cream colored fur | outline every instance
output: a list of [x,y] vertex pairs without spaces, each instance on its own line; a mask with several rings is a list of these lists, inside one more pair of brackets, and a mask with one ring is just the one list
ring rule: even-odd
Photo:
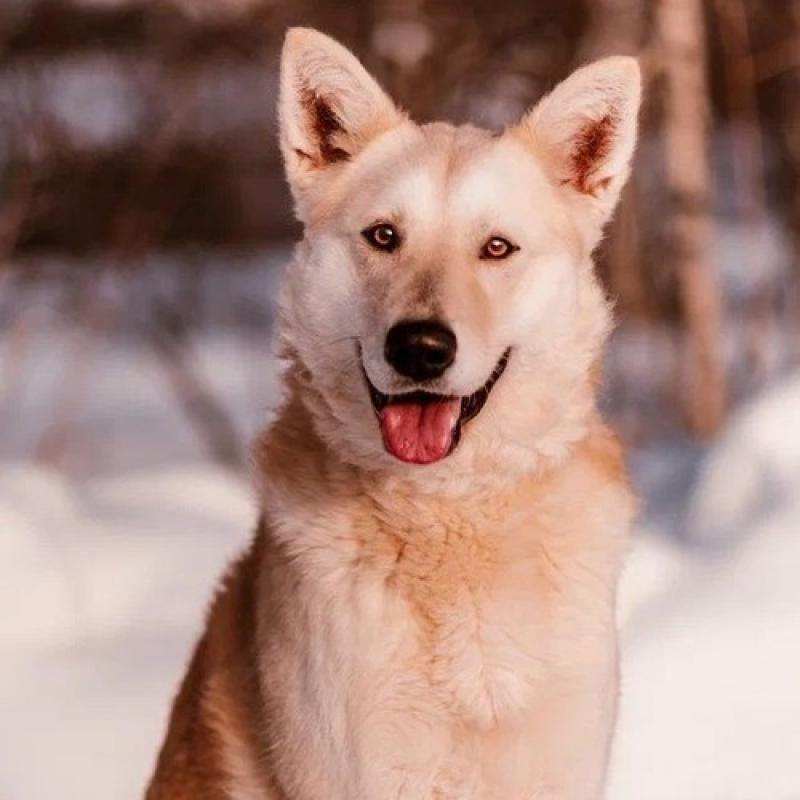
[[[638,67],[630,58],[610,58],[576,71],[516,125],[497,137],[470,127],[414,124],[399,112],[350,52],[316,31],[295,29],[286,37],[281,80],[281,140],[290,183],[306,233],[287,273],[281,307],[281,350],[286,362],[286,404],[255,450],[264,522],[254,550],[236,570],[213,609],[207,634],[175,710],[173,730],[149,798],[190,797],[163,787],[188,785],[170,765],[191,763],[198,750],[183,734],[190,707],[205,721],[203,746],[218,765],[220,791],[205,796],[246,800],[598,800],[602,795],[617,698],[615,596],[633,505],[616,441],[599,419],[594,402],[598,363],[610,323],[609,307],[593,274],[591,255],[615,206],[633,151],[640,87]],[[385,451],[361,370],[386,394],[405,388],[382,357],[385,331],[402,317],[433,314],[448,321],[459,339],[457,360],[432,390],[464,396],[481,388],[505,349],[512,348],[507,369],[450,457],[425,467],[401,463]],[[372,251],[359,232],[377,221],[391,221],[403,234],[403,246],[394,255]],[[505,262],[483,262],[476,254],[489,235],[508,236],[521,250]]]

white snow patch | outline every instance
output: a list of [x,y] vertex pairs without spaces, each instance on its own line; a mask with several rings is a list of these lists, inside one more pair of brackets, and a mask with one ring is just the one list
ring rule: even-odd
[[132,798],[139,796],[163,731],[169,704],[193,643],[201,628],[204,611],[225,564],[245,546],[256,521],[256,509],[247,484],[214,467],[194,464],[93,481],[78,490],[45,471],[26,465],[0,463],[0,553],[3,565],[0,599],[5,610],[0,625],[0,793],[7,800],[51,800],[55,797]]
[[800,428],[797,421],[800,408],[800,372],[790,377],[737,414],[703,465],[687,516],[687,532],[692,540],[708,545],[723,545],[745,532],[774,506],[789,502],[800,486]]
[[800,568],[800,501],[758,523],[740,549],[730,557],[698,565],[687,560],[682,576],[627,629],[624,637],[622,710],[616,748],[611,800],[791,800],[800,796],[800,691],[800,582],[796,579]]
[[[800,797],[800,537],[800,438],[793,422],[800,404],[800,376],[795,376],[741,412],[706,458],[692,498],[688,522],[690,548],[682,550],[651,538],[642,540],[630,563],[621,592],[629,607],[623,638],[623,693],[610,796],[612,800],[792,800]],[[647,588],[650,581],[659,586],[657,592]],[[698,545],[713,542],[711,551]],[[718,547],[726,536],[728,549]]]

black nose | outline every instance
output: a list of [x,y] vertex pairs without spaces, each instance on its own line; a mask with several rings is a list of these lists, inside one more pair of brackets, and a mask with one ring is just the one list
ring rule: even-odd
[[416,381],[425,381],[440,377],[456,358],[457,341],[454,332],[440,322],[434,320],[400,321],[390,329],[386,337],[384,352],[386,360],[392,365],[397,372]]

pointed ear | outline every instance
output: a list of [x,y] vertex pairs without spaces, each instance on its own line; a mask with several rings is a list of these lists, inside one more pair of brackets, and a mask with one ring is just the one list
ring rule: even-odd
[[601,226],[610,217],[627,177],[636,139],[637,119],[641,96],[641,75],[637,61],[629,57],[611,57],[592,63],[576,71],[539,102],[523,119],[515,129],[535,148],[552,180],[567,191],[576,202],[583,203]]
[[290,185],[296,197],[328,169],[351,159],[373,138],[403,121],[404,117],[352,53],[331,38],[311,29],[293,28],[287,32],[282,54],[279,111],[281,144]]

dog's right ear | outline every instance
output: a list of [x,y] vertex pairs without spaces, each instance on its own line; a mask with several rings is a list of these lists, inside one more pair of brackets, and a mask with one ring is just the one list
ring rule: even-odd
[[627,177],[636,139],[637,119],[641,97],[641,77],[639,65],[634,58],[618,56],[603,59],[578,69],[538,103],[510,133],[517,135],[539,155],[548,175],[578,211],[578,216],[591,232],[592,241],[596,241],[613,211]]
[[279,109],[281,145],[290,186],[298,202],[317,179],[349,161],[375,137],[401,123],[405,118],[353,54],[333,39],[312,29],[292,28],[287,33],[282,54]]

